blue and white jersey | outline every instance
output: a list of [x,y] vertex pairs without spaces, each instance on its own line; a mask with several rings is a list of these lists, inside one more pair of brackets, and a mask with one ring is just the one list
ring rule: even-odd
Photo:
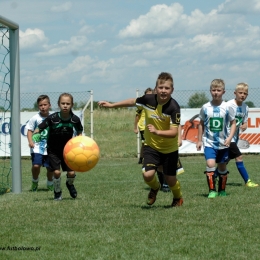
[[[47,143],[48,133],[48,129],[46,129],[42,132],[41,133],[41,141],[36,143],[35,144],[34,148],[30,148],[30,152],[33,153],[39,153],[37,154],[47,155]],[[31,118],[27,123],[26,126],[27,130],[29,130],[33,132],[38,126],[46,117],[42,117],[39,111],[38,113]]]
[[[235,110],[236,126],[237,126],[236,131],[233,138],[232,137],[232,142],[236,142],[237,143],[239,139],[240,130],[240,126],[248,121],[248,113],[249,109],[247,105],[243,102],[241,106],[238,106],[236,103],[235,99],[233,99],[227,102],[229,106],[233,108]],[[230,132],[230,125],[229,127],[229,134]]]
[[224,142],[227,138],[229,136],[228,127],[230,125],[230,121],[233,121],[235,118],[235,113],[234,109],[228,106],[227,102],[223,101],[219,106],[214,106],[210,101],[202,106],[199,117],[204,122],[204,126],[203,139],[202,139],[204,147],[210,147],[219,150],[227,148],[224,144]]

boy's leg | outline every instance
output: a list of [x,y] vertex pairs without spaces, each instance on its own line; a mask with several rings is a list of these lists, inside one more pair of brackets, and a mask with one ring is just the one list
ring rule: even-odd
[[142,171],[143,175],[144,182],[151,188],[150,191],[148,195],[147,204],[151,205],[155,203],[157,194],[160,189],[161,186],[157,179],[155,175],[156,167],[157,169],[158,164],[160,164],[160,155],[158,154],[160,153],[148,146],[144,146],[144,159]]
[[47,180],[47,189],[51,191],[55,190],[54,189],[53,182],[53,172],[48,169],[47,170],[47,174],[46,172]]
[[67,174],[66,187],[68,188],[70,195],[72,198],[76,198],[77,196],[77,192],[74,185],[74,182],[76,175],[74,171],[68,171]]
[[216,189],[215,183],[216,183],[214,175],[215,175],[215,172],[216,168],[214,167],[207,167],[207,171],[203,173],[205,173],[206,174],[206,178],[208,186],[209,191],[208,198],[214,198],[218,196],[218,192],[217,194]]
[[32,174],[32,184],[31,189],[34,193],[35,192],[38,190],[38,183],[39,179],[40,169],[41,166],[39,165],[35,165],[37,164],[33,165],[31,170]]
[[244,165],[243,161],[242,154],[239,149],[236,143],[234,142],[233,141],[230,145],[229,152],[229,156],[231,159],[235,158],[236,162],[236,166],[247,187],[258,187],[258,184],[255,183],[251,181],[248,173]]
[[43,155],[36,153],[32,153],[31,156],[32,162],[32,166],[31,170],[32,174],[32,184],[31,189],[34,193],[35,192],[38,190],[38,185],[40,170],[42,164],[43,156]]
[[167,154],[163,166],[165,177],[166,180],[173,195],[173,202],[172,200],[171,206],[174,207],[181,206],[183,203],[183,199],[180,184],[176,177],[178,159],[179,159],[178,153],[178,149],[177,151]]
[[177,166],[177,170],[175,171],[177,171],[177,175],[184,173],[184,169],[180,160],[180,158],[178,158]]
[[54,200],[58,201],[62,200],[62,196],[61,183],[61,176],[60,178],[61,172],[59,170],[55,170],[54,173],[53,183],[54,187]]
[[206,161],[206,165],[207,165],[205,173],[208,187],[209,191],[208,198],[214,198],[218,196],[218,194],[216,191],[215,182],[215,178],[214,178],[216,167],[215,169],[217,153],[218,151],[210,147],[205,147],[204,149],[204,153]]

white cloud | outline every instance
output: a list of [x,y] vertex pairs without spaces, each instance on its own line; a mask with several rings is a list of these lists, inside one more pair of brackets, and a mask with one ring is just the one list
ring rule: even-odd
[[45,51],[37,53],[37,56],[56,56],[70,54],[74,55],[78,55],[79,52],[85,50],[85,46],[86,46],[88,41],[86,37],[84,36],[73,36],[68,40],[60,40],[57,44],[49,45],[45,45]]
[[119,32],[119,36],[123,38],[126,37],[137,37],[148,34],[155,35],[162,33],[171,29],[178,21],[180,19],[183,12],[183,7],[179,3],[175,3],[169,6],[164,4],[152,6],[150,10],[146,15],[142,15],[137,19],[133,19],[127,27]]
[[66,2],[60,5],[58,5],[51,7],[51,11],[54,12],[66,12],[70,10],[72,6],[72,3],[70,2]]
[[223,12],[224,13],[235,13],[244,15],[247,14],[260,14],[260,1],[258,0],[226,0],[225,3],[221,4],[219,7],[219,11]]
[[48,38],[45,35],[44,31],[41,30],[36,28],[37,29],[33,29],[27,28],[24,33],[21,29],[19,32],[20,40],[20,46],[21,50],[26,49],[24,50],[29,50],[33,51],[37,50],[39,51],[44,48],[42,47],[48,42]]

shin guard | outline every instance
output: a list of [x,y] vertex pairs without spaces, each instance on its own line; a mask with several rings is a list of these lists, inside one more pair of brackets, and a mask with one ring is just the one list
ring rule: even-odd
[[215,183],[214,172],[215,171],[209,171],[211,172],[206,171],[205,174],[206,172],[207,185],[208,183],[209,190],[216,191]]

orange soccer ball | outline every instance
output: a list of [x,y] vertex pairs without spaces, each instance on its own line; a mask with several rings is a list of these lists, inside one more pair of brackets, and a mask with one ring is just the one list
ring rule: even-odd
[[97,144],[92,138],[85,136],[78,136],[69,140],[65,146],[63,152],[63,156],[66,163],[72,170],[79,172],[85,172],[91,170],[98,163],[100,156],[100,152],[99,148]]

